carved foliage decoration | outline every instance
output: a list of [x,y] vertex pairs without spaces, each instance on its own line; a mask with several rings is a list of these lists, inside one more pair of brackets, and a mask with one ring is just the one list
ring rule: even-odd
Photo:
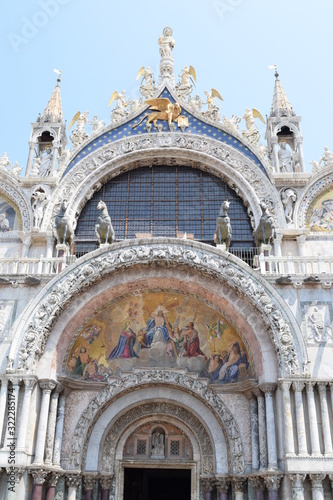
[[15,359],[19,350],[19,367],[29,372],[34,372],[36,364],[42,353],[52,325],[63,309],[76,295],[116,270],[137,265],[157,265],[178,266],[184,265],[211,277],[225,282],[234,289],[238,294],[246,297],[260,313],[264,322],[268,325],[272,340],[277,350],[278,361],[282,371],[287,374],[299,374],[299,366],[296,350],[290,328],[282,315],[279,304],[274,302],[259,282],[237,263],[236,265],[232,256],[224,257],[215,250],[208,250],[204,245],[189,243],[184,240],[182,244],[161,242],[149,245],[130,246],[123,243],[114,245],[110,251],[101,249],[96,256],[96,252],[82,264],[74,269],[67,271],[44,290],[44,296],[29,306],[30,315],[22,319],[21,328],[25,330],[21,346],[17,345],[18,337],[13,341],[10,354],[11,359]]

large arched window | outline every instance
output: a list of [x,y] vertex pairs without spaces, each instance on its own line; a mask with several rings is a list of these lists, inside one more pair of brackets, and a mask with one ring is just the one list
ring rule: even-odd
[[103,200],[106,204],[111,217],[117,240],[135,238],[138,234],[146,233],[158,236],[175,237],[181,233],[193,234],[195,239],[208,243],[213,243],[217,217],[220,209],[221,203],[226,199],[230,201],[229,215],[232,227],[232,248],[247,247],[253,247],[253,237],[251,223],[242,199],[222,180],[201,170],[183,166],[153,166],[134,169],[113,179],[104,185],[87,203],[80,214],[76,230],[76,247],[79,254],[83,244],[96,240],[94,228],[99,214],[97,207],[99,200]]

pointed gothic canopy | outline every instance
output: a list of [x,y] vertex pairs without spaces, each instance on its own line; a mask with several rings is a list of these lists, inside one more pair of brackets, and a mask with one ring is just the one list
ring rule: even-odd
[[59,74],[57,79],[57,83],[55,88],[40,118],[41,121],[58,122],[63,122],[63,117],[61,97],[60,84],[61,79]]
[[270,115],[271,117],[278,116],[294,116],[295,114],[292,108],[284,90],[280,81],[278,72],[275,69],[275,79],[276,77],[275,83]]

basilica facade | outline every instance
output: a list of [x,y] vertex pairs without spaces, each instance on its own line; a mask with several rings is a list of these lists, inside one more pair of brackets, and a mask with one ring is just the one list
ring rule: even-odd
[[220,111],[222,96],[214,87],[201,96],[194,94],[195,69],[188,65],[175,77],[173,51],[175,43],[171,28],[165,28],[159,39],[160,67],[156,78],[149,67],[139,69],[140,99],[127,100],[125,91],[114,91],[110,99],[111,122],[107,123],[78,110],[67,129],[61,103],[60,77],[44,110],[33,123],[24,173],[4,153],[0,159],[0,309],[1,359],[0,418],[0,498],[16,499],[191,500],[332,499],[333,483],[333,361],[333,154],[323,145],[323,157],[312,163],[312,172],[306,172],[300,116],[293,111],[276,70],[273,97],[266,121],[256,108],[245,109],[243,117],[224,117]]

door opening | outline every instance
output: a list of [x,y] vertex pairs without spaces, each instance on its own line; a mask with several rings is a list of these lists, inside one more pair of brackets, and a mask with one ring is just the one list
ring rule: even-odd
[[161,469],[139,468],[125,468],[124,489],[124,500],[171,500],[190,500],[191,496],[191,470],[187,469]]

